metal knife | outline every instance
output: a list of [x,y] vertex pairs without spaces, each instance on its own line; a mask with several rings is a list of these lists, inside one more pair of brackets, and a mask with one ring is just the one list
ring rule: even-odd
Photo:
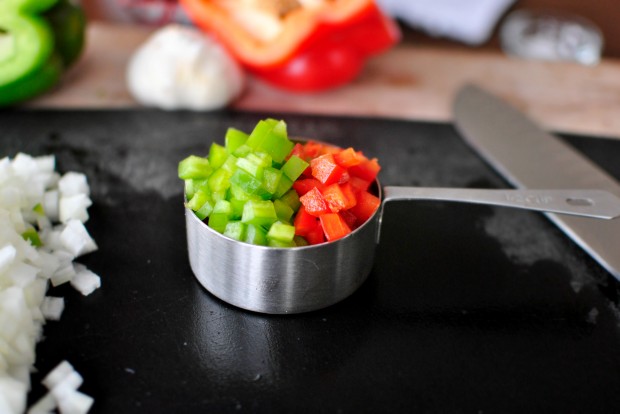
[[[517,188],[541,189],[546,188],[564,189],[569,188],[586,188],[606,190],[620,197],[620,183],[582,154],[563,141],[544,130],[517,110],[498,98],[473,85],[467,85],[458,92],[454,102],[453,111],[456,127],[466,141],[493,167]],[[620,220],[605,221],[551,214],[546,215],[554,223],[616,278],[620,281]]]

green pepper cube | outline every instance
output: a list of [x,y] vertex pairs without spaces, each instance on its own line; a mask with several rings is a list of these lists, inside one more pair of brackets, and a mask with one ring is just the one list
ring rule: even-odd
[[39,247],[43,245],[38,233],[35,229],[31,227],[26,230],[26,231],[22,233],[22,237],[24,240],[28,241],[33,245],[31,246]]
[[225,147],[229,153],[234,153],[236,149],[245,143],[249,135],[237,129],[230,127],[227,131],[225,135]]
[[262,181],[253,176],[242,169],[238,169],[232,176],[230,180],[231,185],[235,185],[237,186],[247,193],[251,195],[255,195],[265,200],[270,198],[272,196],[266,190],[262,188]]
[[268,193],[273,194],[277,191],[280,181],[283,175],[281,171],[275,168],[271,167],[266,167],[263,172],[263,177],[262,186]]
[[245,242],[256,245],[267,245],[266,230],[259,225],[247,224],[245,238]]
[[220,200],[227,200],[227,195],[228,195],[227,191],[213,191],[211,194],[211,199],[212,199],[214,203]]
[[309,245],[309,243],[304,237],[296,235],[293,240],[294,241],[296,246],[300,247]]
[[251,194],[247,192],[242,188],[238,185],[234,183],[231,183],[231,185],[229,189],[229,199],[235,199],[239,200],[246,201],[253,199],[261,199],[261,198],[253,194]]
[[245,203],[241,221],[248,224],[253,224],[262,226],[267,229],[273,223],[277,221],[277,217],[273,203],[268,200],[250,200]]
[[207,200],[203,205],[196,210],[195,211],[196,216],[201,220],[203,220],[209,216],[213,210],[213,202],[209,200]]
[[37,214],[42,216],[45,215],[45,212],[43,207],[41,203],[37,203],[33,208],[32,210]]
[[221,233],[225,231],[226,226],[230,220],[232,216],[232,207],[229,201],[223,200],[218,200],[215,205],[211,214],[209,218],[208,226]]
[[264,167],[257,164],[253,162],[247,158],[238,158],[236,165],[239,168],[243,170],[259,180],[262,180],[263,176]]
[[244,157],[251,153],[253,150],[252,148],[245,144],[244,144],[235,149],[235,150],[232,154],[237,157]]
[[286,248],[297,247],[297,246],[294,240],[288,241],[283,241],[275,239],[268,238],[267,241],[268,239],[267,245],[270,247],[282,248]]
[[272,195],[276,198],[280,198],[285,194],[292,188],[293,182],[292,180],[283,174],[278,185],[276,192]]
[[237,157],[233,155],[229,155],[224,164],[219,168],[226,171],[231,175],[237,170],[236,161],[237,163]]
[[221,168],[213,173],[209,178],[208,185],[211,191],[216,192],[225,192],[228,188],[230,186],[230,182],[231,174],[227,171]]
[[211,166],[214,170],[219,169],[224,163],[228,157],[228,152],[225,147],[220,145],[216,143],[212,143],[209,152],[208,159]]
[[246,158],[253,163],[262,167],[271,167],[272,165],[272,157],[268,154],[264,152],[252,152],[247,155]]
[[210,195],[211,191],[208,186],[208,179],[191,179],[189,180],[185,180],[185,193],[187,200],[191,199],[196,192],[201,191]]
[[298,211],[301,204],[298,193],[293,189],[290,189],[283,195],[279,198],[279,200],[287,204],[294,212]]
[[202,207],[204,203],[211,200],[211,194],[204,191],[196,191],[186,204],[187,208],[192,209],[190,210],[196,211]]
[[298,177],[306,170],[309,165],[309,163],[305,161],[296,155],[292,155],[284,164],[281,169],[284,174],[293,181],[297,180]]
[[231,203],[232,209],[232,216],[231,218],[235,220],[240,220],[242,216],[244,206],[247,200],[242,200],[234,198],[230,198],[228,201]]
[[239,221],[229,221],[226,225],[225,229],[223,233],[226,236],[231,238],[235,240],[243,241],[245,240],[246,232],[247,225]]
[[273,119],[259,121],[259,122],[250,135],[245,144],[256,151],[265,152],[269,154],[274,162],[278,163],[282,163],[294,146],[293,142],[288,139],[286,125],[285,121],[277,121]]
[[287,204],[279,199],[273,200],[273,202],[277,217],[280,221],[284,222],[289,223],[294,213],[293,209]]
[[194,156],[196,155],[191,155],[181,161],[178,166],[178,177],[184,180],[189,179],[201,179],[208,178],[213,171],[208,159],[204,157]]
[[295,235],[295,226],[279,221],[275,221],[271,226],[267,234],[267,240],[275,240],[283,242],[292,242]]
[[271,133],[276,125],[279,124],[277,120],[269,118],[270,119],[260,120],[256,125],[246,141],[245,144],[254,150],[258,150],[261,146],[267,134]]

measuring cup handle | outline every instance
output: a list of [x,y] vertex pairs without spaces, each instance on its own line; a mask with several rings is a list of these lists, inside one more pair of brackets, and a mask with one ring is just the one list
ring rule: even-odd
[[620,198],[611,193],[602,190],[584,189],[478,189],[456,188],[404,187],[385,186],[384,191],[384,203],[399,200],[433,200],[479,204],[509,207],[552,213],[567,214],[593,218],[612,219],[620,216]]

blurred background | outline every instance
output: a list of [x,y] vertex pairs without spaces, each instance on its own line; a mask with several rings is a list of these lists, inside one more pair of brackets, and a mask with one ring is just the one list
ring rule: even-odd
[[[475,47],[500,49],[499,30],[503,19],[512,11],[521,9],[563,12],[583,17],[594,23],[602,32],[604,43],[602,53],[603,57],[620,57],[620,25],[618,21],[620,17],[620,0],[598,0],[594,1],[574,0],[515,0],[495,25],[491,37]],[[116,22],[139,24],[160,25],[173,20],[183,21],[184,17],[177,9],[175,0],[82,0],[82,5],[85,9],[90,20],[100,20]],[[461,45],[462,43],[448,38],[444,36],[440,37],[429,35],[425,31],[416,29],[400,20],[405,42],[430,44],[436,47]]]

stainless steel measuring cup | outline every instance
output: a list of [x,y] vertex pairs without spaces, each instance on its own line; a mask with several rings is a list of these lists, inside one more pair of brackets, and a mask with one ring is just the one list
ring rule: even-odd
[[312,311],[332,305],[351,295],[365,280],[372,269],[376,247],[379,237],[384,204],[398,200],[440,200],[513,207],[524,209],[610,219],[620,215],[620,199],[608,192],[595,190],[494,190],[400,187],[386,187],[382,189],[377,181],[377,192],[383,204],[364,224],[342,239],[317,245],[289,248],[277,248],[254,245],[233,240],[211,229],[190,210],[186,208],[186,226],[190,265],[198,281],[211,293],[228,303],[247,310],[271,314],[290,314]]

